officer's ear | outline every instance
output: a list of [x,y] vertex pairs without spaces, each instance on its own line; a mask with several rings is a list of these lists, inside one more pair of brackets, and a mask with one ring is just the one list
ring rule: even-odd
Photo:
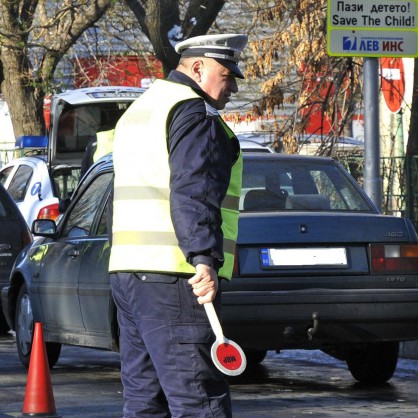
[[191,78],[195,80],[197,83],[201,82],[203,74],[204,67],[204,63],[203,60],[199,59],[195,59],[191,64],[190,69]]

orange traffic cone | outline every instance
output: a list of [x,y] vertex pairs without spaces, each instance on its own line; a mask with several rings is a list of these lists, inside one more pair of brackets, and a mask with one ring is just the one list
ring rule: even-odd
[[42,324],[38,322],[35,325],[27,382],[24,403],[22,411],[23,416],[59,417],[56,413],[56,409],[54,399],[46,350],[42,332]]

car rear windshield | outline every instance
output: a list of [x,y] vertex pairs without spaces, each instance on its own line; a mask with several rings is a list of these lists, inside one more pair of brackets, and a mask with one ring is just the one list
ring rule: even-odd
[[107,102],[103,103],[87,104],[75,106],[67,105],[60,116],[58,126],[56,151],[56,155],[77,152],[84,152],[90,139],[99,131],[106,131],[114,128],[117,121],[130,104],[126,102]]
[[302,160],[284,161],[279,159],[267,161],[244,161],[242,192],[240,202],[241,211],[326,211],[352,211],[371,212],[375,211],[363,195],[360,188],[355,182],[350,180],[343,168],[333,164],[307,162]]

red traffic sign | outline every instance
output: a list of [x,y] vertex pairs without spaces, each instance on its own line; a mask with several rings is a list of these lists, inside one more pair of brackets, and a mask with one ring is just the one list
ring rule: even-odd
[[393,113],[398,113],[401,108],[405,92],[405,78],[404,67],[402,58],[386,58],[380,58],[381,89],[386,103],[389,109]]

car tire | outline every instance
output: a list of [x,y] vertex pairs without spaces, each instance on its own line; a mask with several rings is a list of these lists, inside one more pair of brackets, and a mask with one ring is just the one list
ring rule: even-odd
[[248,349],[244,348],[243,350],[245,354],[247,360],[247,364],[251,366],[251,365],[255,365],[259,364],[263,361],[266,356],[267,352],[267,350]]
[[[26,285],[21,286],[17,299],[15,320],[16,342],[19,359],[26,368],[29,368],[30,357],[32,348],[32,344],[34,325],[34,321],[31,304]],[[57,362],[59,358],[61,350],[61,344],[46,342],[45,344],[49,367],[52,368]]]
[[378,384],[386,382],[392,377],[396,369],[399,353],[399,342],[383,342],[379,343],[373,343],[365,344],[360,348],[351,349],[346,360],[349,369],[353,377],[361,383],[374,384]]

